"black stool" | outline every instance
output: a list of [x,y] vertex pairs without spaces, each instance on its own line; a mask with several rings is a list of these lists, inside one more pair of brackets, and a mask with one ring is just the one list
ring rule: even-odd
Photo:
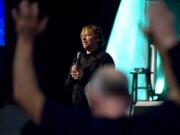
[[[132,82],[132,89],[131,94],[133,102],[133,104],[136,104],[138,95],[138,89],[145,89],[146,91],[146,100],[149,101],[151,96],[152,100],[153,100],[153,98],[155,94],[155,93],[152,88],[151,80],[151,76],[152,72],[151,73],[148,69],[140,68],[135,68],[133,72],[129,72],[133,75]],[[139,74],[144,75],[145,75],[145,78],[146,86],[142,87],[138,86],[138,75],[141,75]]]

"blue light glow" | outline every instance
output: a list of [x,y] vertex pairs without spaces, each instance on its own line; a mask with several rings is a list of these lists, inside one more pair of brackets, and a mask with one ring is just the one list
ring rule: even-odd
[[4,0],[0,0],[0,46],[4,46],[5,44],[5,23],[4,10]]

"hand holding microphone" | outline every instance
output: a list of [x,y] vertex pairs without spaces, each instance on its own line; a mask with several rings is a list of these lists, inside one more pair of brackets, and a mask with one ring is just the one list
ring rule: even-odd
[[78,52],[77,54],[77,58],[76,62],[71,68],[71,75],[74,80],[79,80],[79,82],[82,78],[84,74],[84,73],[80,67],[79,69],[80,63],[80,59],[82,54],[80,53],[82,52]]

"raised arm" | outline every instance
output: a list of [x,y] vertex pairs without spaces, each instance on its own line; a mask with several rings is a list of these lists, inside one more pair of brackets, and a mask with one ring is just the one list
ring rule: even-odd
[[173,49],[174,48],[178,45],[177,40],[177,38],[174,26],[174,17],[173,15],[168,9],[163,1],[159,1],[158,3],[154,4],[150,7],[149,13],[150,21],[150,26],[148,30],[145,33],[149,35],[149,36],[152,40],[155,46],[156,46],[160,53],[162,60],[165,73],[169,87],[169,98],[179,104],[180,104],[180,90],[179,85],[176,78],[176,73],[173,71],[172,66],[175,66],[179,63],[177,62],[172,65],[172,61],[173,61],[178,58],[172,58],[169,54],[169,50]]
[[37,79],[33,66],[32,53],[33,55],[33,43],[34,39],[45,27],[47,22],[47,18],[45,18],[41,21],[38,20],[38,7],[37,3],[30,4],[27,0],[23,0],[19,5],[19,11],[18,13],[16,9],[13,9],[12,14],[15,22],[17,35],[17,40],[14,59],[13,68],[13,81],[14,97],[16,101],[22,108],[32,119],[35,123],[39,124],[40,122],[41,114],[43,106],[45,101],[45,97],[41,92],[40,88],[39,88]]

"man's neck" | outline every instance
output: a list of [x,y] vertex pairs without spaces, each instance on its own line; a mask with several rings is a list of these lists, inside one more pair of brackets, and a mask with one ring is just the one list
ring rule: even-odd
[[86,54],[91,54],[92,53],[98,49],[98,47],[94,47],[96,48],[93,48],[86,50]]

